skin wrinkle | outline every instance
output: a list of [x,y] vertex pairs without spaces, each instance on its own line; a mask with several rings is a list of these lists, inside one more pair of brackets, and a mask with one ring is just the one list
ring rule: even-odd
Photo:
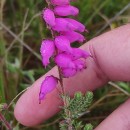
[[[111,31],[111,35],[107,35],[110,33],[108,32],[103,34],[102,36],[103,40],[99,37],[92,39],[93,45],[96,55],[97,60],[104,73],[106,73],[108,78],[112,80],[118,81],[116,80],[128,81],[129,79],[129,75],[130,71],[126,68],[130,68],[130,64],[128,58],[129,60],[130,50],[129,52],[130,44],[130,36],[129,38],[130,30],[130,24],[126,25],[125,25],[119,28],[115,29]],[[105,55],[105,59],[102,55],[102,54]],[[113,73],[113,69],[114,71],[116,73]],[[122,43],[122,45],[119,44]],[[109,45],[108,43],[109,40]],[[113,59],[115,60],[110,60]],[[123,63],[125,64],[122,64]]]
[[[100,71],[102,72],[105,77],[106,80],[107,78],[107,81],[110,81],[110,79],[108,75],[100,68],[102,68],[99,63],[98,60],[97,56],[95,56],[99,54],[97,53],[96,52],[96,51],[94,47],[93,47],[95,42],[96,37],[95,39],[94,37],[92,40],[93,41],[94,41],[94,42],[92,42],[93,43],[89,44],[91,53],[92,53],[94,61],[95,61],[95,63]],[[101,78],[101,75],[100,74],[97,74],[97,77],[99,75]],[[102,78],[104,78],[103,75]]]
[[95,69],[96,74],[98,79],[101,79],[103,81],[110,81],[106,74],[104,73],[99,64],[97,59],[95,50],[93,46],[93,41],[90,45],[88,41],[88,46],[90,53],[92,56],[92,57],[97,69]]

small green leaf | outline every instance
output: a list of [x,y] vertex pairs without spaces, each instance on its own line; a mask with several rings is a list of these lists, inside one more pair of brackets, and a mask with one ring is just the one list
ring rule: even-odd
[[82,93],[81,92],[77,92],[76,94],[75,92],[74,98],[79,99],[83,98],[82,97]]
[[86,124],[84,128],[84,130],[93,130],[93,126],[89,123],[90,124]]

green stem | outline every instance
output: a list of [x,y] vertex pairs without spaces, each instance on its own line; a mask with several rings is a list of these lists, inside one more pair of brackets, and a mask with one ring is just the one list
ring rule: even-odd
[[[3,68],[3,62],[1,57],[0,60],[0,102],[5,102],[5,96],[4,83],[4,72],[3,70],[4,66]],[[1,42],[0,41],[0,43],[1,43]]]
[[[3,37],[2,28],[0,31],[0,94],[1,98],[0,96],[0,102],[4,102],[5,100],[5,92],[4,88],[5,84],[4,86],[4,79],[5,81],[4,76],[4,64],[5,64],[4,60],[5,50],[6,52],[5,47],[5,42]],[[0,21],[4,20],[3,19],[3,9],[5,2],[5,0],[1,0],[0,3]]]
[[[25,14],[23,24],[22,26],[21,37],[22,42],[24,39],[24,30],[26,21],[28,14],[28,10],[29,12],[28,8]],[[23,56],[23,45],[20,45],[19,58],[20,64],[20,68],[22,68],[22,64]]]

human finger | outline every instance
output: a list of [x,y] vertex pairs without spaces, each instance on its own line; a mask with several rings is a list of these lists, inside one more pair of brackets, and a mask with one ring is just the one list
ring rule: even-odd
[[[126,25],[124,26],[119,28],[115,30],[102,35],[89,41],[88,44],[83,45],[82,48],[88,51],[93,55],[93,60],[92,58],[88,58],[86,62],[87,62],[87,69],[82,72],[71,78],[67,79],[64,80],[64,85],[66,89],[67,92],[71,95],[73,95],[75,91],[80,91],[84,92],[88,90],[93,90],[100,86],[101,86],[106,83],[110,79],[108,78],[115,80],[130,80],[129,78],[130,70],[127,69],[130,65],[130,60],[128,59],[128,55],[130,55],[130,51],[125,47],[130,47],[129,40],[130,40],[128,36],[130,33],[130,25]],[[38,104],[38,100],[39,88],[41,84],[42,81],[44,80],[45,76],[43,76],[33,84],[31,88],[21,96],[21,97],[17,103],[15,108],[15,112],[14,112],[16,117],[19,122],[27,126],[31,126],[36,125],[45,120],[49,118],[59,111],[59,106],[61,105],[61,101],[58,94],[58,91],[56,90],[47,95],[45,100],[43,101],[41,105]],[[45,75],[53,75],[57,77],[58,77],[57,68],[54,68]],[[123,62],[122,62],[120,58],[123,58]],[[122,48],[122,44],[126,44],[123,46]],[[112,43],[114,42],[115,44]],[[119,51],[120,53],[117,52]]]
[[130,105],[130,99],[128,100],[117,109],[108,117],[94,130],[130,130],[130,115],[129,117],[130,113],[130,109],[129,111]]

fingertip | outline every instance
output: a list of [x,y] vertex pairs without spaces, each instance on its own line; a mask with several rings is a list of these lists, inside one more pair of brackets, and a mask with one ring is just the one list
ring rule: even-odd
[[[38,120],[36,120],[36,115],[34,115],[34,110],[35,112],[34,108],[36,107],[36,104],[39,105],[37,100],[34,101],[36,102],[32,102],[35,104],[31,104],[32,101],[32,98],[35,98],[34,94],[32,97],[29,96],[32,88],[31,88],[25,92],[19,99],[17,102],[17,103],[14,110],[14,115],[18,122],[20,122],[22,125],[27,126],[34,126],[38,124]],[[30,106],[31,105],[31,108]]]
[[[54,91],[46,96],[46,97],[43,101],[42,100],[40,105],[39,103],[38,94],[35,89],[35,93],[33,92],[34,88],[31,90],[29,90],[22,95],[18,101],[15,107],[14,113],[15,117],[22,125],[27,126],[35,126],[41,123],[42,122],[43,122],[52,116],[59,111],[59,107],[61,103],[62,102],[58,99],[57,98],[59,97],[56,97],[56,93],[58,92]],[[32,99],[33,98],[35,99]]]
[[124,103],[109,116],[102,122],[101,122],[97,128],[94,130],[111,130],[109,129],[114,130],[130,130],[130,115],[129,117],[130,113],[129,109],[130,107],[130,99],[129,99]]

